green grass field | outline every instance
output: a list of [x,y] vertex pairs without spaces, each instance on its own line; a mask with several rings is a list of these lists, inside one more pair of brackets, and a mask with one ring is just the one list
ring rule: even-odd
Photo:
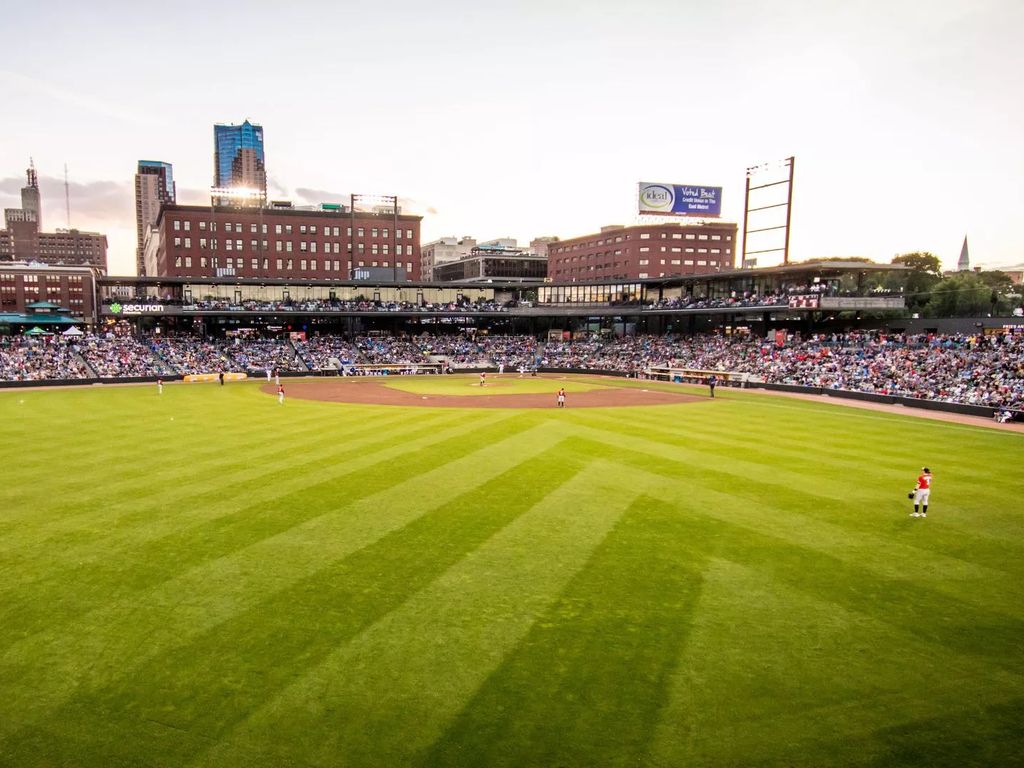
[[[374,407],[291,400],[282,406],[255,385],[170,385],[159,398],[153,386],[0,392],[0,765],[9,766],[786,766],[1004,766],[1024,763],[1024,524],[1021,435],[729,390],[713,401],[630,409],[478,410]],[[936,475],[929,519],[910,519],[906,493],[923,463]]]

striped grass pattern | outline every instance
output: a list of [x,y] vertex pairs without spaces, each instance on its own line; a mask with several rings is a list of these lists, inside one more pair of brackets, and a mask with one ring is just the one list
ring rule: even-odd
[[[755,766],[1012,765],[1022,763],[1024,684],[1024,536],[1020,434],[732,391],[701,402],[630,409],[530,410],[410,409],[277,400],[252,384],[107,388],[0,392],[0,766]],[[936,475],[928,519],[910,519],[906,492],[923,463]]]

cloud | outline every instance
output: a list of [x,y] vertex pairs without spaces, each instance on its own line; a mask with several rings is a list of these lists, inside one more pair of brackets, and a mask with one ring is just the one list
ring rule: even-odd
[[287,188],[274,177],[268,175],[267,179],[268,197],[274,199],[287,198],[288,194]]
[[421,214],[437,215],[438,211],[436,207],[425,201],[409,198],[399,197],[399,204],[403,211],[423,215]]
[[[135,229],[134,188],[132,183],[102,180],[89,182],[69,182],[72,225],[84,229],[103,231],[103,227],[122,227]],[[51,230],[66,227],[64,191],[64,179],[43,174],[40,178],[44,229]],[[349,193],[301,187],[293,190],[299,204],[339,203],[347,205],[350,201]],[[0,179],[0,207],[20,207],[20,190],[26,183],[24,176],[13,176]],[[210,205],[209,188],[179,187],[176,191],[177,203],[187,205]],[[425,201],[400,196],[399,203],[401,210],[409,213],[438,215],[437,209]],[[276,183],[282,194],[271,197],[288,199],[289,195]]]
[[[68,184],[72,225],[84,229],[98,229],[101,225],[128,226],[134,228],[134,187],[124,182],[101,180],[84,183],[72,181]],[[50,231],[67,226],[64,178],[41,175],[39,179],[43,224],[44,230]],[[24,176],[0,178],[0,204],[4,207],[21,207],[20,190],[26,183]]]

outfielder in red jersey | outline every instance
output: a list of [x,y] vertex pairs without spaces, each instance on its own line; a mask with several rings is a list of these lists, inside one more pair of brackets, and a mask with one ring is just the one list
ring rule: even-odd
[[914,511],[910,516],[917,517],[926,517],[928,508],[932,476],[928,468],[924,467],[921,474],[918,476],[913,496],[914,504]]

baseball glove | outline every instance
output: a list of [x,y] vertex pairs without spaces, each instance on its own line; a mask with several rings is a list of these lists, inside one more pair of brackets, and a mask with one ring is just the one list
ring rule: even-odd
[[908,491],[907,497],[908,499],[912,499],[915,497],[915,493],[914,491],[910,491],[909,493]]

